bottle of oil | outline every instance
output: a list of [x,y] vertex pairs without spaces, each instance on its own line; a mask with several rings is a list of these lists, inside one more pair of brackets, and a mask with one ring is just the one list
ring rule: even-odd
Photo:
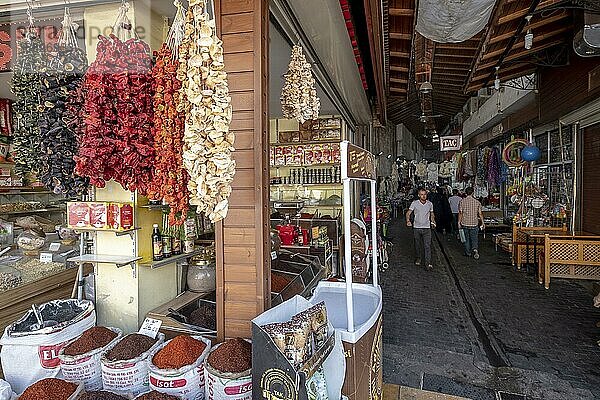
[[153,224],[152,242],[153,256],[153,261],[158,261],[163,259],[163,246],[162,239],[158,224]]

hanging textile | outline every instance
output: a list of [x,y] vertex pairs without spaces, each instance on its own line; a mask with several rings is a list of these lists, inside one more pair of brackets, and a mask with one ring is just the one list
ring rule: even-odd
[[416,29],[423,36],[436,42],[443,43],[455,43],[464,41],[472,37],[483,29],[489,20],[495,4],[496,0],[420,0],[419,4]]
[[439,174],[438,171],[438,165],[435,163],[429,163],[427,166],[427,180],[430,182],[438,184],[438,178]]
[[487,180],[492,187],[496,187],[500,185],[501,182],[500,177],[500,153],[498,147],[495,147],[490,151],[489,158],[487,176]]

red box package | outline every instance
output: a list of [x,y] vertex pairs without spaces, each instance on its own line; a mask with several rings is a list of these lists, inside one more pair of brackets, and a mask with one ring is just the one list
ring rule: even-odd
[[75,228],[90,227],[90,208],[88,204],[84,202],[69,202],[67,205],[67,222],[69,227]]

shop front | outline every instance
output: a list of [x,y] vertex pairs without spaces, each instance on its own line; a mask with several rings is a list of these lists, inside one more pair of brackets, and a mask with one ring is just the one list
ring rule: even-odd
[[[310,296],[323,279],[353,277],[348,228],[361,209],[354,208],[361,185],[350,183],[342,149],[371,121],[367,97],[339,2],[330,2],[321,22],[310,20],[309,4],[224,1],[192,1],[187,11],[183,2],[167,3],[70,1],[71,5],[15,3],[2,10],[13,52],[1,79],[10,82],[0,105],[0,197],[2,204],[0,314],[3,376],[16,393],[35,398],[37,392],[62,391],[65,399],[103,388],[117,395],[142,396],[151,390],[187,398],[260,398],[261,393],[252,390],[252,359],[271,365],[282,359],[304,376],[305,389],[294,390],[312,396],[344,393],[353,398],[362,385],[359,361],[365,358],[378,373],[370,382],[370,397],[381,397],[381,292],[377,283],[377,258],[363,248],[364,279],[375,283],[367,289],[355,283],[357,293],[361,332],[346,340],[340,331],[354,332],[352,325],[337,324],[337,303]],[[269,352],[250,348],[255,339],[251,321],[271,309],[286,309],[296,304],[288,325],[279,328],[260,326],[272,346]],[[311,100],[300,104],[292,91],[305,79],[312,78]],[[332,378],[322,368],[350,356],[350,378],[341,370]],[[326,35],[313,37],[320,27],[340,39],[334,55]],[[360,305],[364,288],[379,306],[368,310]],[[366,150],[359,149],[362,159],[374,156]],[[16,355],[22,350],[29,353],[19,361]],[[349,350],[359,345],[374,351]],[[33,72],[41,65],[42,75]]]

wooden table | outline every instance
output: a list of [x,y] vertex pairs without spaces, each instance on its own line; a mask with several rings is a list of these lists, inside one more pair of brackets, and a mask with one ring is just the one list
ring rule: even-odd
[[[567,239],[571,237],[580,236],[594,236],[595,234],[589,232],[583,231],[562,231],[550,230],[546,231],[542,230],[536,230],[538,231],[525,232],[526,237],[527,255],[527,259],[530,260],[529,254],[529,250],[530,242],[533,246],[534,259],[537,255],[537,246],[538,242],[543,240],[546,235],[548,235],[554,238]],[[537,260],[534,260],[532,265],[536,266]]]

